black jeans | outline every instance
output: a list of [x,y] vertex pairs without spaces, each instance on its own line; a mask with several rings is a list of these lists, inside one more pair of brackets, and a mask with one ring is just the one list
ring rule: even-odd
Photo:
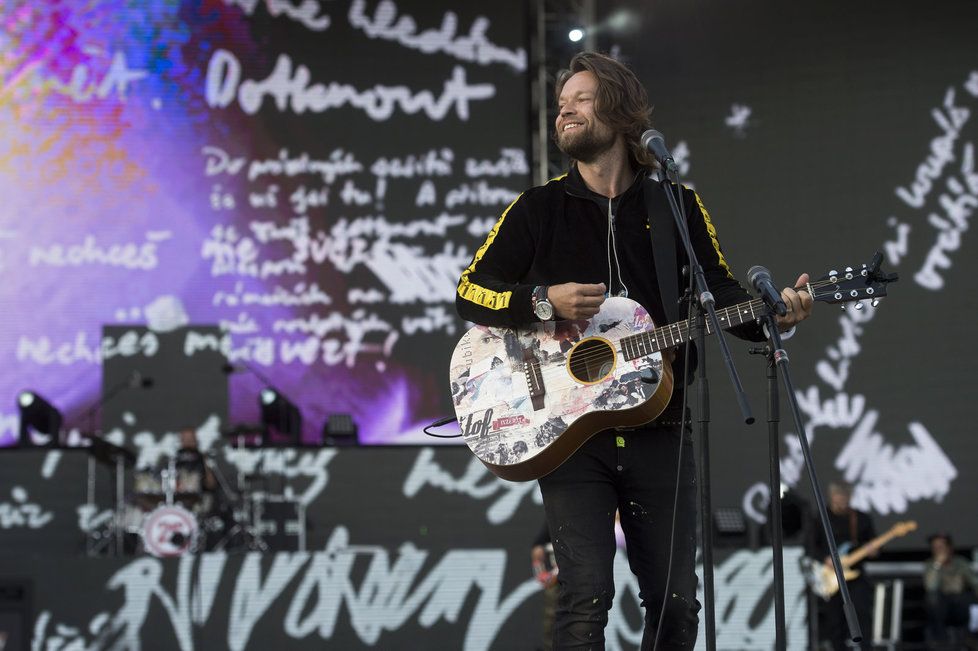
[[658,649],[692,649],[697,635],[699,603],[696,599],[697,578],[695,574],[696,490],[692,440],[688,429],[684,436],[675,424],[625,432],[609,430],[593,436],[559,468],[539,481],[558,566],[559,595],[554,636],[554,649],[604,649],[604,630],[614,595],[613,562],[615,552],[614,513],[619,509],[631,571],[638,577],[641,602],[646,612],[642,651],[652,649],[665,591],[679,445],[683,447],[673,561],[667,602]]

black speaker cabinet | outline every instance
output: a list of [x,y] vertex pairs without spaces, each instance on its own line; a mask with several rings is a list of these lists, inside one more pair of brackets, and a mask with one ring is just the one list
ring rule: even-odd
[[0,578],[0,651],[29,651],[31,636],[31,612],[32,598],[31,585],[29,581]]

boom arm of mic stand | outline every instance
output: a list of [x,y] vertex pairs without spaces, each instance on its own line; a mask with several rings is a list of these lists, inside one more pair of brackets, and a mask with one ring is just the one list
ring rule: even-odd
[[[711,326],[717,335],[724,363],[727,369],[745,424],[752,424],[754,419],[748,400],[732,358],[731,353],[718,319],[715,309],[715,301],[707,285],[703,268],[699,263],[689,237],[687,226],[670,188],[667,180],[663,180],[662,184],[675,220],[678,230],[688,257],[700,304],[705,311]],[[682,187],[676,173],[677,184],[681,193]]]
[[795,427],[813,491],[824,535],[827,542],[839,587],[845,616],[852,641],[859,643],[862,639],[862,633],[844,576],[837,546],[835,541],[815,467],[790,374],[788,356],[785,349],[773,315],[769,309],[765,318],[768,331],[774,351],[774,362],[778,366],[794,421]]
[[239,363],[250,373],[259,379],[262,383],[278,392],[278,390],[270,380],[254,366],[243,360],[237,363]]

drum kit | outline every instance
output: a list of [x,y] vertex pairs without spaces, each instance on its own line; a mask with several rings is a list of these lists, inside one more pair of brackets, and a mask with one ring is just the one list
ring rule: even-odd
[[116,510],[116,515],[101,528],[89,532],[89,553],[120,537],[123,543],[116,553],[133,554],[147,553],[160,558],[174,557],[207,551],[264,551],[286,548],[302,551],[305,545],[305,513],[297,500],[263,490],[267,481],[260,476],[238,476],[235,489],[227,480],[215,461],[194,451],[188,463],[182,451],[158,467],[139,468],[133,471],[132,490]]
[[175,457],[163,466],[154,468],[141,468],[134,472],[132,497],[126,501],[124,529],[128,540],[127,550],[144,551],[158,557],[171,557],[202,550],[206,540],[201,523],[211,516],[214,501],[211,493],[204,491],[203,472],[197,468],[178,464]]

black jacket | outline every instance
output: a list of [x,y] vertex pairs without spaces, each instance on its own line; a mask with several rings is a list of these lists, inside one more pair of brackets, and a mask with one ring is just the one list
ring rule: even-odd
[[[587,189],[575,165],[567,174],[522,193],[503,213],[461,277],[456,297],[457,310],[462,319],[483,325],[517,327],[537,323],[530,300],[534,286],[568,283],[605,283],[613,296],[627,286],[627,296],[644,306],[658,325],[667,323],[653,261],[643,191],[644,172],[640,172],[631,186],[621,195],[611,200]],[[730,272],[709,217],[697,193],[684,187],[683,198],[690,238],[719,308],[745,302],[751,298]],[[730,332],[744,339],[763,341],[762,329],[753,322],[733,328]],[[687,257],[677,234],[675,238],[679,268],[686,264]],[[677,269],[676,278],[680,296],[687,281]],[[674,370],[680,387],[682,355],[678,355]],[[617,257],[609,240],[609,219],[612,226]]]

